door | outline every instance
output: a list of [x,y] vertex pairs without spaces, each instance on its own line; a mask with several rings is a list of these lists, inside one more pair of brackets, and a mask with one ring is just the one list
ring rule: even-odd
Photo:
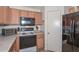
[[61,22],[62,24],[61,19],[60,11],[48,11],[48,12],[47,16],[48,14],[47,21],[47,50],[54,51],[62,51],[62,27]]

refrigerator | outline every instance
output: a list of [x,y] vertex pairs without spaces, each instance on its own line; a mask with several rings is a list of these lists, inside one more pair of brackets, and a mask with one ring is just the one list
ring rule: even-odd
[[63,23],[62,28],[62,43],[63,41],[62,46],[62,51],[65,52],[79,52],[79,12],[74,12],[76,13],[67,14],[63,15],[63,21],[62,25]]

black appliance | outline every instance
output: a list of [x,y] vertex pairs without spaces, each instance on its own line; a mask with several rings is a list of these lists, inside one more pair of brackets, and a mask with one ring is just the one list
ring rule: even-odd
[[[64,48],[66,50],[65,48],[67,48],[67,52],[73,52],[71,51],[77,52],[78,51],[79,53],[79,48],[78,50],[79,46],[79,12],[76,12],[74,13],[63,15],[63,34],[62,38],[63,36],[63,41],[66,40],[67,40],[66,44],[63,45],[65,45]],[[69,49],[69,50],[68,51],[68,49]],[[71,49],[71,50],[70,51],[70,49]],[[66,52],[66,51],[65,50],[65,52]]]
[[28,35],[26,36],[20,36],[20,49],[22,49],[32,47],[36,46],[36,35]]
[[2,35],[4,36],[15,35],[17,33],[17,29],[13,28],[6,28],[2,29]]
[[35,18],[30,18],[24,17],[20,17],[20,25],[23,26],[34,26],[35,24]]

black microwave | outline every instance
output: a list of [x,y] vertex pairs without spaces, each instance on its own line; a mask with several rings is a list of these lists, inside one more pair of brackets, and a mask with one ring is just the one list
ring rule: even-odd
[[34,26],[35,24],[35,18],[30,18],[24,17],[20,17],[20,25],[23,26]]

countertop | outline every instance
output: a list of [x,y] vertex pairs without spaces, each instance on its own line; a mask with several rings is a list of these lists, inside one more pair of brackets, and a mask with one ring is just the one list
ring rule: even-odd
[[8,52],[14,42],[16,38],[16,35],[6,36],[1,36],[0,34],[0,52]]

